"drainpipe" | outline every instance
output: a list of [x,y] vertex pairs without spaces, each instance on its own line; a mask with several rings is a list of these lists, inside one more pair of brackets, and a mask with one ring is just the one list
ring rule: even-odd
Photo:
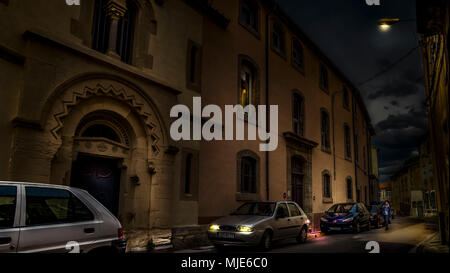
[[354,156],[353,161],[354,159],[355,178],[356,196],[356,202],[359,202],[358,189],[358,184],[357,169],[356,152],[357,154],[356,139],[355,120],[355,97],[352,91],[352,128],[353,134],[354,152]]
[[332,126],[333,126],[332,130],[333,148],[333,155],[334,173],[334,180],[336,180],[336,161],[335,142],[335,112],[335,99],[336,95],[342,92],[343,92],[343,90],[339,90],[339,91],[334,92],[331,97],[332,109]]
[[[266,115],[266,124],[268,124],[269,118],[269,63],[269,22],[270,8],[269,8],[266,14],[266,20],[265,18],[266,23],[265,36],[265,72],[266,70],[265,77],[265,93]],[[269,182],[269,151],[266,151],[265,169],[266,183],[266,198],[269,202],[270,199]],[[270,128],[267,128],[267,132],[269,132]]]

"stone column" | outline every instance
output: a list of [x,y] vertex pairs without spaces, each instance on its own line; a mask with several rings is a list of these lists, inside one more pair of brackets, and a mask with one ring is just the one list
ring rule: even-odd
[[110,24],[109,41],[108,45],[107,54],[113,57],[121,59],[117,52],[118,25],[121,18],[125,15],[126,11],[126,2],[119,0],[110,0],[107,5],[107,14],[110,18]]

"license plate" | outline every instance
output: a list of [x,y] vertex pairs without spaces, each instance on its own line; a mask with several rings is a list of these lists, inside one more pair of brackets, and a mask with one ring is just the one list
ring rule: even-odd
[[233,233],[223,232],[219,232],[217,235],[217,237],[222,238],[230,239],[234,239],[235,238],[235,234]]
[[342,229],[339,227],[331,227],[328,229],[335,231],[339,231]]

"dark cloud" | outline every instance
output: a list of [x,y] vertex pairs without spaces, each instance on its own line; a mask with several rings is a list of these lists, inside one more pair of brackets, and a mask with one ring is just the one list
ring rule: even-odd
[[393,106],[398,106],[398,104],[399,106],[398,101],[394,100],[389,103]]
[[389,84],[384,86],[378,90],[369,94],[368,99],[374,100],[379,98],[386,97],[402,98],[408,96],[417,94],[419,89],[418,89],[417,85],[411,82],[401,82],[403,83],[393,84]]
[[390,129],[398,130],[411,128],[416,129],[423,131],[427,130],[428,126],[428,122],[426,112],[414,110],[416,108],[412,108],[409,112],[405,114],[395,115],[389,115],[388,118],[376,124],[375,128],[377,133],[383,133],[383,131],[392,130]]

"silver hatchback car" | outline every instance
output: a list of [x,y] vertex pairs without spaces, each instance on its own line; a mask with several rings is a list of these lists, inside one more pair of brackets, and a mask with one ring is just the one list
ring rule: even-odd
[[298,204],[293,202],[278,201],[280,202],[249,202],[244,204],[233,213],[227,217],[221,218],[214,222],[209,226],[208,235],[209,239],[217,248],[221,248],[226,245],[249,246],[260,246],[265,250],[271,249],[273,240],[292,238],[296,238],[299,243],[306,242],[310,221]]
[[0,182],[0,253],[32,253],[36,252],[61,253],[71,252],[76,253],[95,253],[99,252],[108,253],[125,253],[126,245],[121,225],[117,218],[87,192],[81,189],[52,185],[27,183],[7,182]]

